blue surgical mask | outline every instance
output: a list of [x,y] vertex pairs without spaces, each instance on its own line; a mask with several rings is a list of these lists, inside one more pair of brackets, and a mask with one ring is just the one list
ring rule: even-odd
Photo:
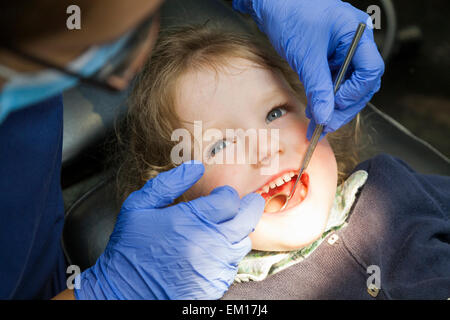
[[[64,74],[55,70],[47,69],[38,72],[30,73],[19,73],[4,66],[0,65],[0,77],[8,79],[0,91],[0,125],[9,113],[34,104],[56,95],[77,84],[78,79]],[[68,65],[66,69],[86,77],[91,76],[103,66],[107,61],[121,50],[125,45],[132,32],[132,30],[114,42],[106,45],[92,47]]]

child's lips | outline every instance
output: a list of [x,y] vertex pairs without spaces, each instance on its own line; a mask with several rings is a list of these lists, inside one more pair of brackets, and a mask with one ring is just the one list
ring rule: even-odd
[[[283,184],[274,188],[270,188],[267,192],[263,192],[268,189],[263,187],[254,192],[258,193],[266,200],[266,206],[264,211],[269,213],[280,212],[298,205],[305,199],[308,193],[309,183],[309,177],[308,173],[304,172],[301,177],[299,182],[293,195],[286,207],[282,210],[280,210],[291,191],[294,185],[297,178],[297,175],[292,176],[290,181],[286,182]],[[285,195],[281,196],[277,197],[277,195]],[[276,179],[271,180],[275,181]]]

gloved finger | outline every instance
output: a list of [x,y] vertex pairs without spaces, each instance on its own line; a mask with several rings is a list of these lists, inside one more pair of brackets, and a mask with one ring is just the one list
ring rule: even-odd
[[356,115],[346,113],[339,110],[337,110],[333,115],[333,119],[329,122],[329,126],[328,130],[330,130],[330,132],[334,132],[336,130],[340,128],[353,119]]
[[233,244],[238,242],[249,235],[255,228],[261,217],[264,210],[265,202],[264,198],[258,194],[254,193],[250,193],[242,198],[240,202],[239,212],[234,218],[218,225],[217,229]]
[[305,108],[305,114],[308,119],[313,119],[313,118],[310,108]]
[[314,130],[316,126],[316,123],[314,119],[312,117],[308,125],[307,132],[307,139],[310,140],[311,140]]
[[307,135],[308,139],[313,135],[310,128],[315,127],[315,124],[321,124],[326,125],[331,118],[334,110],[334,99],[333,86],[327,60],[325,59],[319,59],[319,63],[316,59],[310,59],[304,62],[304,69],[303,74],[305,89],[307,96],[307,106],[305,112],[306,116],[312,120],[315,120],[313,124],[310,123]]
[[[308,126],[307,131],[307,139],[310,140],[311,140],[313,134],[316,127],[316,122],[313,120],[315,119],[311,119]],[[329,124],[331,120],[330,120],[327,125],[324,126],[322,133],[319,138],[319,141],[321,141],[323,137],[325,137],[327,133],[334,131],[335,130],[330,130]]]
[[360,101],[355,105],[351,106],[347,109],[343,110],[336,110],[333,115],[333,116],[328,125],[330,132],[332,132],[343,126],[352,120],[366,105],[371,99],[373,94],[369,93]]
[[231,253],[228,257],[228,261],[231,265],[238,266],[239,262],[250,252],[252,248],[252,244],[251,239],[247,236],[240,241],[235,243],[231,246],[232,250],[232,255]]
[[191,207],[194,213],[202,219],[217,224],[231,219],[238,213],[240,201],[238,193],[235,189],[229,186],[223,186],[216,188],[207,196],[201,197],[188,202],[187,204]]
[[[236,275],[239,262],[252,250],[252,243],[250,237],[246,237],[235,244],[228,244],[227,246],[215,247],[217,248],[212,247],[204,248],[205,252],[208,252],[208,256],[204,260],[207,265],[212,265],[212,261],[217,266],[221,266],[218,268],[209,268],[209,275],[203,272],[207,279],[220,279],[220,282],[225,281],[227,289],[231,285]],[[198,264],[199,259],[196,259]],[[212,243],[209,241],[205,243]]]
[[204,172],[204,168],[203,164],[197,161],[183,163],[177,167],[168,171],[160,173],[154,178],[149,180],[141,189],[134,192],[126,199],[122,207],[129,210],[132,209],[145,209],[162,208],[172,203],[177,198],[180,196],[200,179]]
[[381,56],[378,51],[374,41],[364,41],[366,42],[361,42],[356,51],[352,61],[352,65],[354,70],[350,78],[343,82],[335,97],[336,109],[344,109],[351,105],[362,104],[362,99],[371,93],[371,96],[378,91],[381,78],[384,72],[384,63]]

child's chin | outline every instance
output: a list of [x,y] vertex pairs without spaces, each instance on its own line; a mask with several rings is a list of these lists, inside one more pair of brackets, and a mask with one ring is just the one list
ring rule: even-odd
[[[257,238],[261,240],[254,244],[253,250],[268,251],[293,251],[301,249],[311,244],[322,236],[324,229],[321,224],[315,224],[305,230],[300,224],[304,222],[301,216],[310,209],[310,206],[304,202],[292,208],[276,214],[272,213],[263,213],[263,219],[270,225],[268,234],[264,234],[258,233]],[[254,231],[258,232],[258,229]]]
[[280,245],[280,251],[292,251],[299,250],[308,246],[318,239],[319,239],[322,234],[323,233],[317,233],[317,235],[312,235],[306,242],[305,239],[292,239],[292,241],[287,242]]
[[[278,230],[272,234],[265,235],[260,233],[256,235],[249,234],[252,242],[252,249],[260,251],[292,251],[299,250],[309,245],[318,239],[319,239],[323,232],[312,232],[309,234],[298,235],[290,231],[289,237],[285,232]],[[279,236],[275,236],[276,233]],[[254,232],[258,232],[257,230]]]

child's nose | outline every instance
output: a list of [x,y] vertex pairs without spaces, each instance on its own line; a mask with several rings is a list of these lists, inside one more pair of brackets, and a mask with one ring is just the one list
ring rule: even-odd
[[258,160],[252,165],[256,168],[267,167],[272,166],[272,161],[273,163],[276,159],[278,164],[279,157],[284,153],[284,147],[282,143],[279,138],[279,133],[273,133],[268,136],[260,135],[258,139],[257,147],[250,151],[254,153],[253,157]]

